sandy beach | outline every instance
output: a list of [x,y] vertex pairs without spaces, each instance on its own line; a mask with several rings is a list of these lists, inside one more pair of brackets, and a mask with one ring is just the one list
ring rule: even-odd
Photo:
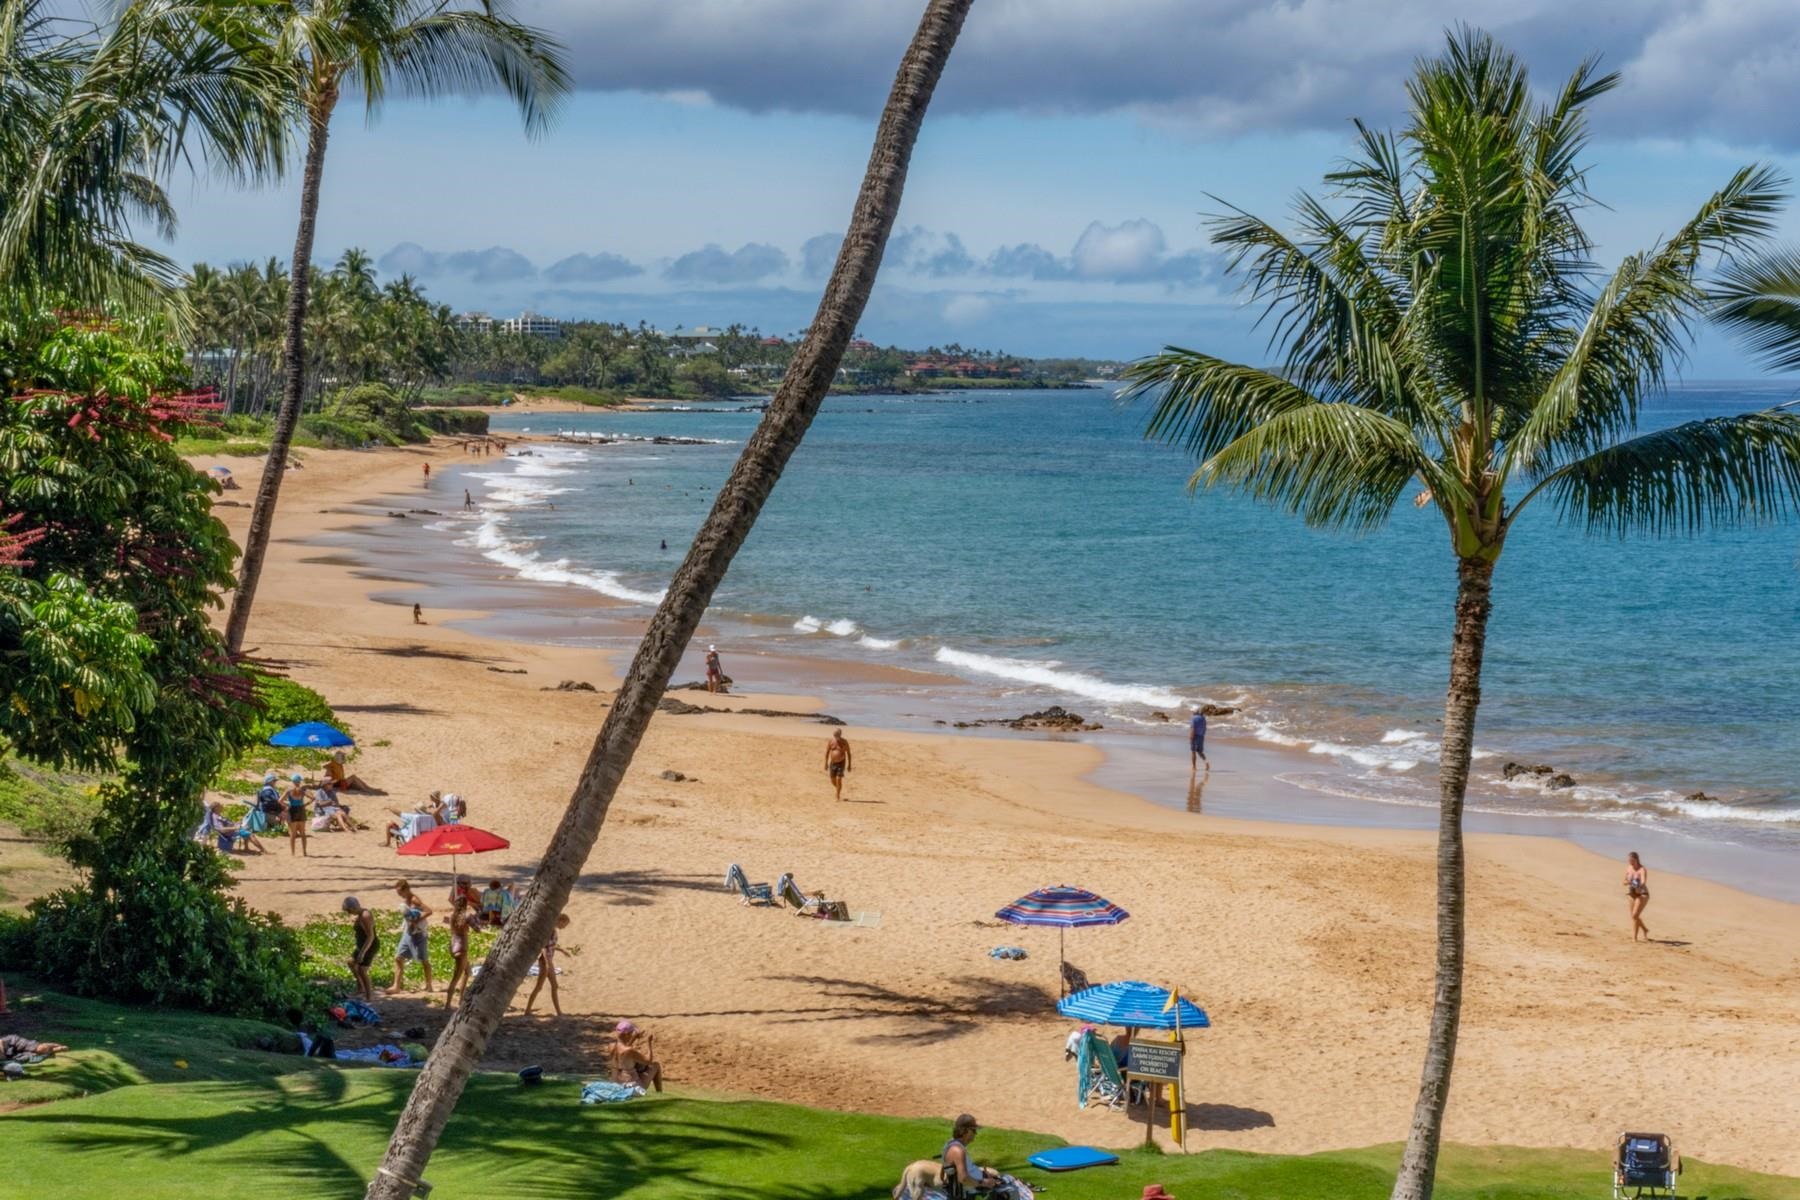
[[[1098,890],[1133,913],[1123,926],[1071,933],[1068,958],[1096,982],[1127,977],[1181,985],[1213,1018],[1189,1043],[1190,1147],[1299,1152],[1399,1140],[1410,1117],[1430,996],[1434,838],[1429,832],[1257,823],[1175,811],[1087,782],[1100,751],[1076,741],[953,737],[850,728],[856,767],[838,805],[820,766],[827,729],[807,719],[719,713],[655,719],[572,902],[563,1018],[512,1016],[491,1050],[493,1063],[591,1067],[614,1020],[629,1016],[653,1030],[672,1085],[896,1114],[946,1116],[968,1109],[989,1124],[1028,1127],[1099,1145],[1127,1145],[1143,1136],[1123,1115],[1075,1108],[1074,1067],[1063,1060],[1054,932],[998,925],[990,914],[1030,888],[1063,881]],[[1617,863],[1550,837],[1474,835],[1470,843],[1470,976],[1448,1138],[1461,1142],[1605,1149],[1622,1127],[1666,1129],[1686,1154],[1756,1169],[1800,1175],[1800,1048],[1800,925],[1793,907],[1704,881],[1658,872],[1646,920],[1661,942],[1632,944]],[[427,625],[411,624],[411,593],[318,539],[354,526],[379,525],[384,538],[426,538],[427,511],[459,508],[450,483],[422,484],[424,462],[465,459],[458,444],[377,452],[310,451],[287,481],[248,645],[330,699],[364,747],[354,769],[390,796],[360,803],[359,817],[450,789],[469,798],[470,822],[511,838],[513,850],[483,857],[472,870],[523,879],[550,835],[601,720],[619,665],[592,651],[483,637],[451,624],[480,614],[427,606]],[[370,833],[316,835],[304,861],[280,846],[243,864],[241,894],[295,922],[335,911],[346,893],[385,907],[401,874],[440,890],[447,872],[398,858]],[[731,861],[762,882],[784,871],[880,919],[852,929],[741,906],[719,884]],[[738,687],[718,708],[818,709],[756,658],[729,660]],[[241,536],[261,461],[210,458],[232,468],[241,486],[218,511]],[[1026,947],[1027,961],[994,961],[987,951],[1004,943]],[[598,693],[545,690],[565,680],[592,682]],[[697,652],[677,679],[699,677]]]

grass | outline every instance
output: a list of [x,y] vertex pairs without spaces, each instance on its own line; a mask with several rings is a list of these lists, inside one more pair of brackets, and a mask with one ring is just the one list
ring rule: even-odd
[[[281,1034],[272,1027],[189,1014],[127,1010],[40,992],[22,996],[15,980],[14,998],[39,1035],[70,1042],[75,1053],[35,1067],[26,1082],[0,1085],[0,1105],[30,1104],[0,1116],[7,1194],[77,1200],[187,1200],[192,1196],[267,1194],[304,1199],[356,1195],[376,1165],[414,1077],[405,1071],[335,1066],[251,1048]],[[676,1092],[619,1106],[581,1107],[574,1079],[523,1090],[512,1076],[483,1074],[472,1079],[427,1174],[441,1196],[622,1197],[630,1200],[730,1196],[758,1200],[884,1200],[907,1161],[935,1155],[947,1135],[945,1120],[905,1120]],[[1025,1132],[989,1129],[975,1145],[978,1160],[1050,1185],[1057,1200],[1120,1200],[1157,1181],[1183,1200],[1382,1200],[1388,1193],[1399,1147],[1387,1146],[1295,1157],[1216,1151],[1179,1156],[1128,1150],[1118,1166],[1049,1177],[1024,1167],[1025,1156],[1058,1140]],[[1608,1194],[1608,1153],[1450,1145],[1444,1151],[1437,1192],[1439,1200],[1600,1200]],[[1682,1195],[1707,1200],[1800,1200],[1800,1181],[1688,1161]]]
[[99,802],[94,793],[98,777],[44,767],[13,756],[0,756],[0,822],[16,826],[25,837],[58,842],[86,830],[98,814]]

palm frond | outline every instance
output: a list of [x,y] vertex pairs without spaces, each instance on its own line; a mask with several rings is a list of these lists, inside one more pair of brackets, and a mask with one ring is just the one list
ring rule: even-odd
[[[528,135],[536,137],[546,131],[570,85],[561,43],[546,32],[477,9],[436,11],[396,30],[389,60],[401,87],[410,95],[428,98],[498,87],[520,107]],[[373,100],[379,93],[369,87],[365,72],[364,85]]]
[[1146,438],[1180,446],[1196,460],[1206,460],[1263,423],[1294,409],[1320,405],[1322,401],[1280,375],[1178,347],[1167,347],[1162,353],[1132,363],[1123,376],[1131,384],[1121,397],[1126,403],[1154,395],[1156,403],[1146,428]]
[[1637,437],[1585,456],[1552,472],[1515,508],[1514,517],[1541,490],[1556,500],[1561,517],[1597,533],[1695,533],[1707,527],[1772,521],[1800,511],[1800,412],[1769,410],[1697,421]]
[[1721,271],[1721,278],[1711,293],[1711,318],[1733,332],[1772,371],[1800,370],[1800,250],[1781,247],[1742,261],[1729,262]]
[[1596,450],[1635,428],[1642,397],[1662,387],[1670,364],[1680,361],[1694,319],[1702,314],[1708,298],[1695,279],[1705,254],[1734,250],[1766,235],[1783,198],[1784,179],[1772,169],[1747,167],[1741,170],[1673,237],[1645,255],[1627,257],[1601,291],[1568,354],[1505,449],[1504,469],[1539,474],[1557,461]]
[[1383,525],[1410,480],[1422,480],[1442,507],[1463,498],[1461,484],[1423,451],[1412,429],[1390,416],[1351,404],[1312,404],[1284,411],[1260,423],[1202,463],[1190,482],[1191,488],[1221,486],[1288,509],[1312,525],[1366,531]]

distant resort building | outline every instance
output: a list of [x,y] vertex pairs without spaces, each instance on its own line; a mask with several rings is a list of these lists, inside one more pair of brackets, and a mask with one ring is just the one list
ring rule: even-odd
[[492,317],[484,311],[469,311],[456,316],[456,323],[460,331],[486,334],[493,331],[495,323]]
[[563,337],[562,322],[527,310],[516,318],[509,318],[499,322],[499,327],[502,332],[538,337],[557,341]]

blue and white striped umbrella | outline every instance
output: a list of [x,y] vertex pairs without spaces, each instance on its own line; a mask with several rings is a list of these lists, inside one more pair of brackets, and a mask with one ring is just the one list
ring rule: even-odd
[[1129,918],[1129,913],[1118,905],[1094,893],[1067,885],[1055,885],[1036,890],[997,911],[996,918],[1013,924],[1057,927],[1059,931],[1059,995],[1061,987],[1063,956],[1063,931],[1070,928],[1117,924]]
[[1057,1008],[1060,1015],[1094,1024],[1133,1028],[1184,1029],[1209,1027],[1210,1021],[1205,1011],[1185,998],[1180,998],[1174,1007],[1169,1007],[1170,989],[1139,981],[1120,981],[1086,988],[1059,1001]]

